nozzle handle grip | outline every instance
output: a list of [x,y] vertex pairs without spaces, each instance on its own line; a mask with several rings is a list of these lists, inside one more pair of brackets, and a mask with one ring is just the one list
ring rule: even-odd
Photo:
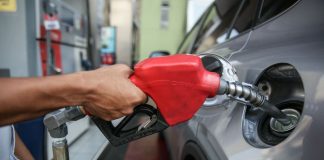
[[168,124],[168,125],[172,126],[185,121],[189,120],[200,107],[206,99],[206,98],[215,96],[219,88],[220,80],[219,74],[207,71],[203,65],[200,57],[193,55],[178,54],[170,56],[152,58],[144,60],[137,64],[134,68],[134,74],[129,78],[133,83],[153,99],[162,115]]
[[[168,126],[157,110],[153,107],[149,105],[145,104],[143,104],[136,107],[135,106],[134,113],[131,115],[127,116],[116,126],[113,125],[111,121],[106,121],[97,117],[92,117],[92,121],[97,125],[100,130],[113,146],[118,146],[129,142],[149,135],[160,132],[168,127]],[[125,126],[138,114],[145,114],[151,117],[156,115],[156,122],[150,126],[142,130],[139,130],[139,126],[133,126],[135,127],[129,129],[125,129]]]

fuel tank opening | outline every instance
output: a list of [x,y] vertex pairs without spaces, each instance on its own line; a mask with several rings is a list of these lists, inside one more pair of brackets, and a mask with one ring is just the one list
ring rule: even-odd
[[259,148],[265,148],[272,147],[280,143],[286,139],[294,130],[298,126],[298,122],[300,121],[303,109],[304,103],[304,89],[302,81],[297,70],[293,66],[289,64],[282,63],[271,66],[263,71],[254,85],[258,88],[259,92],[263,94],[266,98],[269,103],[273,104],[290,119],[291,123],[287,124],[283,124],[278,121],[262,110],[254,107],[248,106],[246,107],[244,115],[242,124],[243,136],[248,143],[253,146]]
[[287,138],[292,132],[298,124],[302,110],[303,106],[303,102],[299,101],[292,101],[291,100],[275,105],[290,118],[292,122],[291,124],[286,126],[279,123],[273,118],[265,114],[265,118],[260,120],[260,124],[258,128],[258,134],[261,140],[265,143],[269,145],[273,146],[278,144]]
[[281,123],[274,118],[271,118],[270,121],[270,127],[273,132],[278,133],[284,133],[290,131],[295,128],[298,122],[300,117],[300,113],[297,110],[293,109],[283,109],[282,112],[287,115],[287,117],[290,121],[290,123],[286,125]]

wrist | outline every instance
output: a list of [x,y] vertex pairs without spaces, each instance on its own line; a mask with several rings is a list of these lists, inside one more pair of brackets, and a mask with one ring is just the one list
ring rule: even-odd
[[76,73],[58,76],[52,76],[48,77],[49,83],[44,84],[51,87],[49,94],[50,95],[56,99],[56,103],[55,106],[75,106],[84,105],[88,100],[88,95],[90,94],[91,90],[88,84],[86,77],[85,72],[78,72]]
[[93,83],[89,80],[88,75],[89,77],[88,73],[92,71],[81,71],[83,72],[78,72],[74,74],[75,82],[74,80],[75,87],[77,91],[78,98],[76,98],[77,102],[79,105],[83,105],[89,102],[92,94],[94,90]]

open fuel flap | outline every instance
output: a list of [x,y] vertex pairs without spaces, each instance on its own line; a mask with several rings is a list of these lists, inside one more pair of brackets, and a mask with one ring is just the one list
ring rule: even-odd
[[288,137],[293,131],[298,124],[301,115],[303,110],[304,100],[304,89],[302,81],[300,76],[296,68],[289,64],[284,63],[280,63],[269,67],[259,76],[259,78],[255,84],[259,92],[266,96],[267,100],[278,108],[288,116],[292,122],[290,126],[285,126],[280,123],[271,117],[266,113],[260,109],[253,107],[247,105],[244,115],[242,128],[243,130],[243,135],[246,141],[253,146],[259,148],[265,148],[274,146],[280,143]]

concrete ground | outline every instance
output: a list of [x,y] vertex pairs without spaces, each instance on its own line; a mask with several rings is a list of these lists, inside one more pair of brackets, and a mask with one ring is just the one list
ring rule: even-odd
[[100,131],[94,124],[91,124],[90,128],[78,139],[74,142],[73,142],[69,148],[70,158],[72,160],[89,160],[93,159],[93,158],[103,145],[108,141]]

